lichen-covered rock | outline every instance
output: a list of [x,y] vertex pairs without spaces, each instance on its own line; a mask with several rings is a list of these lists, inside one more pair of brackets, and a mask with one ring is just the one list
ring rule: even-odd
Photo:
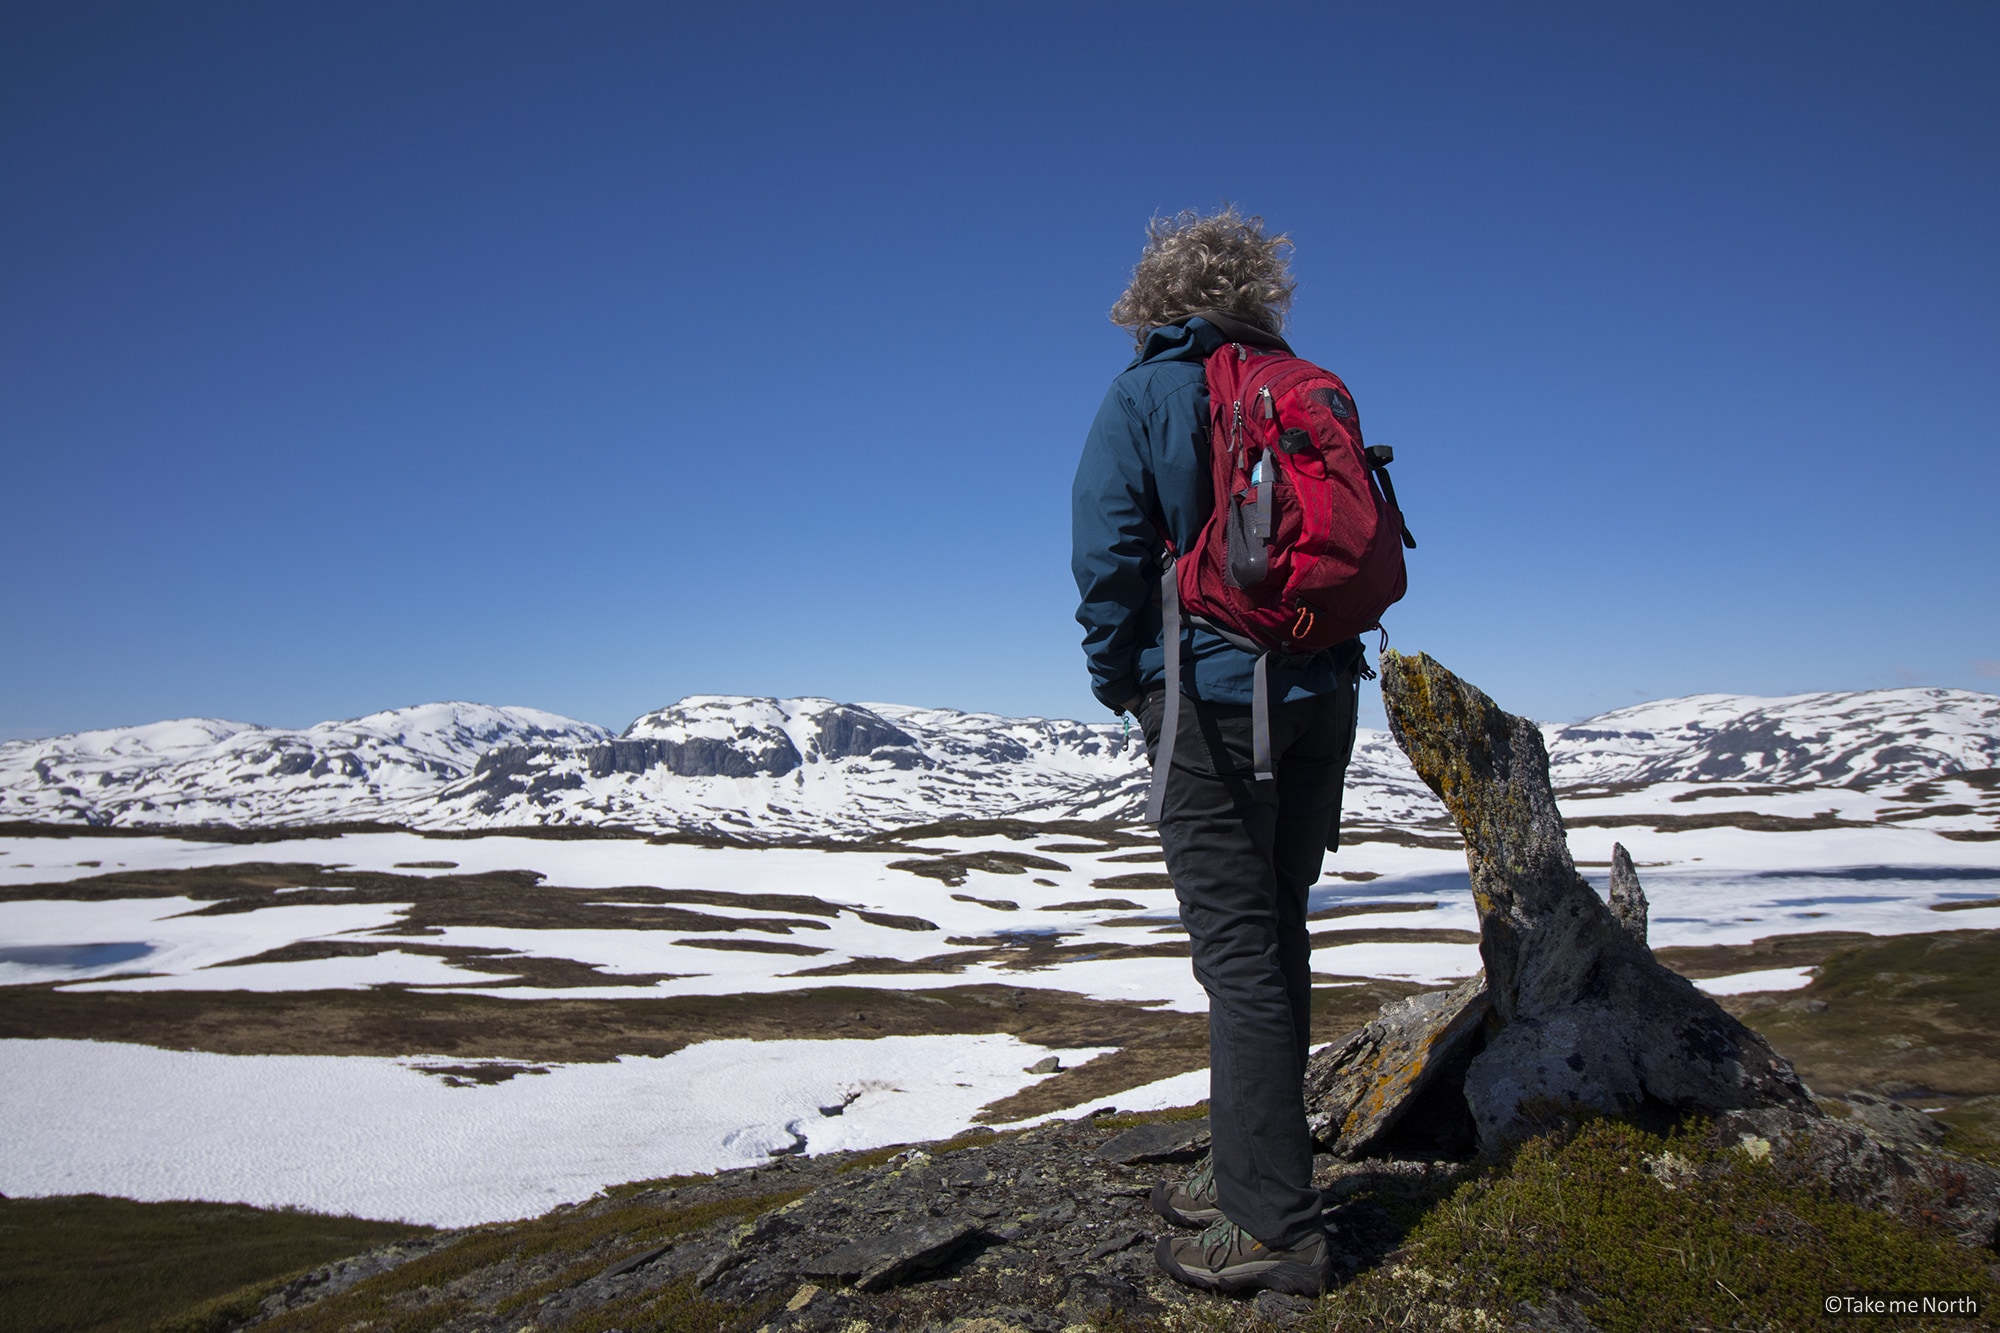
[[1942,1227],[1961,1242],[1975,1247],[2000,1248],[2000,1171],[1982,1163],[1887,1136],[1867,1120],[1808,1115],[1791,1108],[1773,1107],[1734,1111],[1715,1117],[1712,1132],[1719,1141],[1734,1145],[1794,1176],[1819,1178],[1841,1199],[1858,1206],[1891,1213],[1914,1225]]
[[1317,1142],[1336,1155],[1351,1160],[1377,1152],[1435,1089],[1442,1104],[1433,1117],[1452,1123],[1407,1126],[1431,1146],[1450,1147],[1467,1115],[1461,1088],[1468,1063],[1483,1043],[1483,1026],[1490,1010],[1483,973],[1450,991],[1424,993],[1384,1006],[1378,1017],[1342,1041],[1321,1049],[1308,1063],[1305,1082],[1309,1126]]
[[1850,1117],[1861,1122],[1877,1137],[1904,1149],[1928,1149],[1940,1146],[1945,1138],[1945,1128],[1920,1111],[1895,1100],[1853,1090],[1842,1101]]
[[1601,900],[1575,869],[1551,785],[1541,731],[1532,721],[1503,712],[1492,700],[1428,657],[1383,655],[1382,682],[1391,731],[1419,774],[1451,811],[1465,839],[1471,885],[1481,921],[1481,949],[1492,1012],[1485,1045],[1467,1066],[1463,1089],[1483,1148],[1493,1152],[1532,1135],[1554,1115],[1586,1109],[1660,1123],[1682,1111],[1780,1106],[1811,1116],[1818,1112],[1786,1061],[1691,983],[1655,962],[1643,939],[1643,897],[1628,855],[1620,859],[1618,912]]

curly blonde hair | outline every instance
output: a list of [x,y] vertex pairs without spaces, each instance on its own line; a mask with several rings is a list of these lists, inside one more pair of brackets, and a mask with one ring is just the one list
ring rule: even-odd
[[1280,335],[1296,287],[1283,252],[1293,247],[1288,235],[1267,236],[1261,216],[1244,216],[1231,204],[1206,217],[1192,210],[1148,220],[1146,245],[1128,287],[1108,313],[1112,322],[1130,331],[1141,345],[1152,331],[1207,309],[1219,312]]

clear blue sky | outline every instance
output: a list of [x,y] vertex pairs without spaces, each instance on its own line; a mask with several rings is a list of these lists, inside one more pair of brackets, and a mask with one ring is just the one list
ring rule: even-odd
[[613,725],[688,692],[805,694],[1090,717],[1068,573],[1068,487],[1081,434],[1130,345],[1106,320],[1152,213],[1238,201],[1296,239],[1296,346],[1347,378],[1372,441],[1391,443],[1418,549],[1391,642],[1432,652],[1518,711],[1565,720],[1652,696],[1931,684],[2000,689],[2000,208],[2000,6],[1978,0],[1904,4],[950,5],[22,2],[0,8],[0,736],[203,714],[290,725],[445,697],[534,705]]

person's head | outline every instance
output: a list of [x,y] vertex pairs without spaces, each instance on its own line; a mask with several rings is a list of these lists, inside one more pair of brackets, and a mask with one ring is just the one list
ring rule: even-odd
[[1230,204],[1209,217],[1186,210],[1171,218],[1155,217],[1148,224],[1146,245],[1126,290],[1110,311],[1110,321],[1131,332],[1140,344],[1155,329],[1176,323],[1203,310],[1218,311],[1276,335],[1281,333],[1296,285],[1283,252],[1292,248],[1288,236],[1266,236],[1262,217],[1244,217]]

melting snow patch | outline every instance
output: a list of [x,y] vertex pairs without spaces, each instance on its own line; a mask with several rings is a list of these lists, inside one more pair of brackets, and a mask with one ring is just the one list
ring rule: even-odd
[[[316,1209],[453,1226],[534,1215],[624,1181],[755,1164],[778,1150],[863,1149],[948,1136],[968,1126],[979,1107],[1039,1080],[1023,1068],[1051,1052],[1006,1035],[886,1037],[868,1040],[710,1041],[661,1057],[624,1057],[614,1063],[536,1066],[547,1074],[491,1080],[439,1077],[442,1059],[306,1056],[235,1056],[73,1040],[0,1041],[0,1122],[8,1125],[8,1152],[0,1157],[0,1191],[13,1197],[98,1191],[141,1199],[197,1198]],[[1065,1066],[1082,1064],[1102,1049],[1055,1051]]]
[[1759,970],[1706,979],[1697,980],[1694,984],[1708,994],[1725,996],[1756,992],[1796,990],[1805,987],[1812,978],[1813,967],[1793,967]]

